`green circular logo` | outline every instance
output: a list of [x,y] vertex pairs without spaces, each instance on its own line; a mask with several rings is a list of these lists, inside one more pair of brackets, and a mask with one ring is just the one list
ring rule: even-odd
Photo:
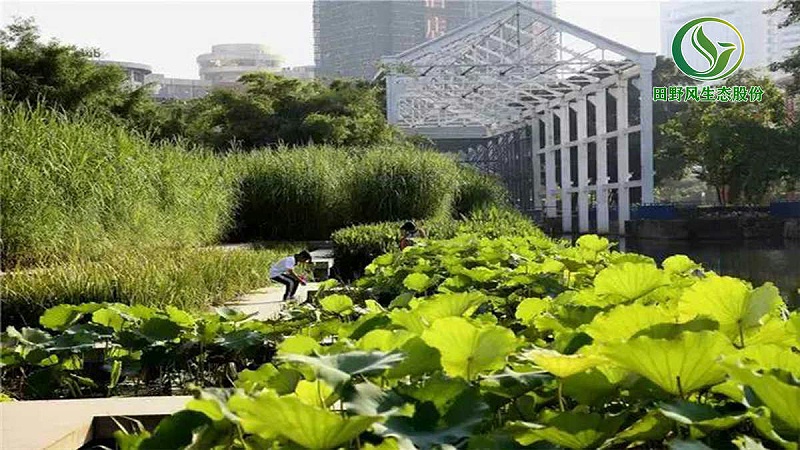
[[[745,47],[744,40],[740,32],[730,23],[722,19],[711,17],[703,17],[691,21],[682,26],[675,35],[672,45],[672,54],[677,67],[686,75],[696,80],[709,81],[725,78],[734,73],[743,61]],[[691,66],[684,55],[683,45],[686,38],[691,39],[691,47],[698,52],[700,56],[708,62],[708,67],[703,70],[699,70]],[[724,33],[724,28],[730,29],[738,38],[738,43],[724,42],[712,42],[706,35],[703,29],[704,25],[710,25],[709,29],[713,28],[714,34],[719,34],[721,29]],[[731,59],[739,49],[738,60]]]

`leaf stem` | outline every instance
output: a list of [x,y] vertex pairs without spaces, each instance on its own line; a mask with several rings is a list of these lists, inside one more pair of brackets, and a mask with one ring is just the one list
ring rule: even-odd
[[562,393],[563,383],[564,382],[560,379],[559,378],[558,389],[558,397],[560,409],[562,412],[565,411],[565,404]]

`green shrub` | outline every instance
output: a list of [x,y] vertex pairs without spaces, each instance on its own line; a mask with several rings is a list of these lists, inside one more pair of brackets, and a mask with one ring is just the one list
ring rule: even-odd
[[240,174],[240,196],[237,211],[235,237],[240,240],[303,239],[326,239],[334,229],[341,227],[348,216],[349,210],[346,183],[352,172],[352,159],[345,151],[324,147],[284,148],[274,151],[261,151],[231,158],[232,164]]
[[458,232],[466,234],[476,234],[490,238],[497,238],[501,236],[535,236],[544,237],[545,235],[531,220],[520,212],[514,209],[506,207],[490,207],[488,208],[478,209],[472,212],[467,219],[459,223]]
[[2,214],[3,267],[62,261],[71,255],[96,256],[114,246],[160,246],[192,245],[216,241],[230,224],[234,192],[222,166],[213,156],[200,151],[187,152],[179,145],[154,145],[116,125],[109,124],[91,116],[67,116],[39,107],[31,109],[24,106],[3,107],[4,130],[0,138],[3,159],[0,163]]
[[[378,256],[397,249],[400,236],[399,229],[403,222],[397,221],[352,226],[338,230],[332,234],[336,264],[337,276],[345,280],[352,280],[360,276],[367,265]],[[504,207],[492,207],[473,211],[465,220],[457,221],[445,216],[427,221],[419,221],[418,226],[424,230],[430,239],[451,239],[458,233],[467,234],[476,234],[483,237],[494,238],[501,236],[535,236],[544,238],[545,234],[527,218],[516,210]]]
[[466,216],[474,211],[490,207],[503,206],[508,206],[508,192],[497,177],[478,172],[475,168],[467,166],[461,166],[459,169],[459,186],[453,206],[454,212],[457,216]]
[[7,273],[2,276],[2,315],[4,325],[35,324],[38,316],[47,308],[61,304],[77,304],[87,302],[115,302],[163,308],[169,306],[195,311],[205,310],[211,305],[219,305],[234,298],[238,295],[269,284],[269,268],[274,261],[298,249],[288,247],[269,250],[169,249],[138,251],[130,249],[125,251],[109,252],[98,260],[78,260],[53,267]]
[[359,157],[356,163],[357,169],[349,184],[350,199],[353,223],[364,223],[403,220],[410,217],[419,218],[430,218],[449,213],[454,198],[458,167],[455,161],[442,154],[406,146],[370,148]]

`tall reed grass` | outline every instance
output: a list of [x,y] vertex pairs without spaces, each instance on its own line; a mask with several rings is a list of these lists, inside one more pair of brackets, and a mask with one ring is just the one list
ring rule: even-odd
[[371,148],[358,157],[356,175],[350,179],[349,189],[352,212],[353,223],[364,223],[434,217],[448,214],[457,191],[458,165],[454,160],[443,154],[432,151],[427,151],[408,146]]
[[238,295],[270,284],[269,269],[273,261],[299,250],[293,246],[285,245],[276,248],[256,250],[240,249],[230,250],[217,248],[201,249],[155,249],[139,250],[127,248],[120,251],[107,252],[98,260],[81,259],[57,266],[33,270],[10,272],[0,276],[3,325],[37,325],[36,320],[45,309],[62,303],[73,304],[88,302],[117,302],[155,307],[175,306],[187,310],[200,311],[233,299]]
[[3,158],[0,164],[2,214],[3,266],[7,268],[22,265],[62,262],[75,255],[98,256],[114,247],[173,246],[192,245],[214,242],[230,224],[235,193],[229,174],[213,155],[200,151],[187,151],[179,145],[165,144],[156,146],[118,126],[88,115],[69,116],[41,107],[3,106],[4,131],[0,137]]
[[332,231],[347,221],[350,211],[346,181],[355,175],[352,157],[343,150],[326,147],[303,147],[260,151],[228,158],[229,165],[235,168],[239,182],[239,201],[236,213],[234,236],[239,240],[305,239],[326,239]]

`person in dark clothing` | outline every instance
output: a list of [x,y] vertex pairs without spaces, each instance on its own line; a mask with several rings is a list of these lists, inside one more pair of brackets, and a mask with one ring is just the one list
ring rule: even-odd
[[295,300],[295,296],[297,289],[300,284],[306,285],[306,280],[295,272],[295,268],[297,264],[308,263],[312,262],[312,257],[308,251],[304,250],[296,254],[288,256],[280,260],[271,266],[269,275],[271,280],[285,285],[285,291],[283,296],[283,300]]
[[419,238],[425,238],[426,236],[424,230],[417,228],[414,222],[408,221],[402,225],[400,229],[402,236],[399,243],[399,246],[401,250],[405,249],[406,247],[414,245],[415,243],[414,239]]

